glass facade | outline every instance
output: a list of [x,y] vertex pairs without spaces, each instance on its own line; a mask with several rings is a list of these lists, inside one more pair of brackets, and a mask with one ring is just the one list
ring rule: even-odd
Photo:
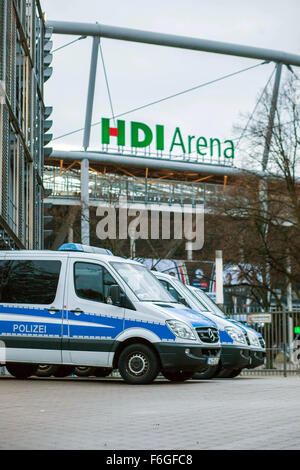
[[42,181],[44,134],[44,109],[43,94],[44,72],[44,48],[45,26],[39,0],[0,0],[0,7],[0,249],[17,248],[37,249],[42,248]]
[[[191,205],[201,204],[205,205],[223,191],[223,186],[219,184],[213,184],[198,182],[196,183],[171,180],[162,180],[150,178],[134,177],[109,174],[104,175],[97,172],[89,171],[89,197],[90,201],[113,203],[118,201],[120,197],[125,197],[129,203],[162,204],[193,204]],[[80,200],[81,183],[80,176],[80,170],[77,169],[67,170],[56,167],[45,166],[44,171],[44,188],[49,191],[51,202],[59,204],[59,200]]]

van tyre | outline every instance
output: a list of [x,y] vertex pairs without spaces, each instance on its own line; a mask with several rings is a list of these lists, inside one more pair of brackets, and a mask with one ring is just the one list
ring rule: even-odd
[[63,378],[69,376],[72,372],[73,374],[74,369],[73,367],[67,366],[59,366],[57,370],[53,373],[53,376],[59,378]]
[[108,368],[97,368],[99,367],[95,368],[94,375],[97,377],[105,377],[109,375],[112,371],[112,369]]
[[201,372],[198,372],[194,373],[193,378],[193,379],[200,380],[209,380],[215,377],[217,374],[219,370],[219,365],[215,365],[217,366],[212,366],[205,370]]
[[95,369],[97,368],[90,366],[76,366],[74,370],[74,374],[79,377],[87,377],[95,375]]
[[39,377],[49,377],[53,375],[57,370],[59,367],[60,366],[45,364],[39,364],[37,368],[36,373],[35,375]]
[[219,378],[230,378],[232,373],[236,371],[233,369],[227,369],[223,368],[217,373],[216,377]]
[[11,363],[6,365],[6,368],[9,373],[13,376],[18,379],[26,379],[36,373],[37,365],[31,364],[19,364]]
[[242,369],[234,369],[234,371],[233,369],[228,377],[231,378],[237,377],[240,373],[241,373]]
[[137,343],[129,345],[121,352],[118,363],[118,368],[121,375],[125,382],[132,384],[147,384],[153,382],[157,376],[159,371],[159,361],[154,351],[146,345]]
[[166,379],[173,382],[183,382],[192,378],[194,374],[194,372],[190,372],[180,371],[172,372],[164,371],[163,374]]

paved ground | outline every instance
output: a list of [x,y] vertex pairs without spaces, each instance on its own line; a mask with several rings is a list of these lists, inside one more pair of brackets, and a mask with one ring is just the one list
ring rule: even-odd
[[78,378],[56,379],[32,379],[20,381],[7,376],[0,378],[0,449],[193,449],[300,449],[300,377],[241,377],[233,379],[206,381],[191,381],[181,384],[174,384],[161,380],[147,386],[130,386],[118,379],[84,379]]

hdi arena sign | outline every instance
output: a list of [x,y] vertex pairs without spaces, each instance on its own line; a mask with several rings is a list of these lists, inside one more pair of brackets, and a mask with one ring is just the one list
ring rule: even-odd
[[102,143],[108,145],[112,143],[112,137],[116,137],[116,142],[118,146],[126,146],[130,145],[133,148],[146,148],[154,144],[157,151],[165,151],[171,153],[179,150],[183,154],[187,154],[196,153],[204,157],[224,157],[230,159],[234,159],[234,144],[232,140],[221,140],[217,138],[209,138],[202,136],[189,135],[185,136],[181,131],[179,127],[175,128],[171,139],[165,139],[165,130],[163,125],[155,125],[155,129],[141,122],[131,121],[127,126],[127,130],[130,129],[130,143],[126,141],[126,124],[124,120],[117,120],[117,127],[111,127],[109,118],[102,118],[101,123],[102,131],[101,135]]

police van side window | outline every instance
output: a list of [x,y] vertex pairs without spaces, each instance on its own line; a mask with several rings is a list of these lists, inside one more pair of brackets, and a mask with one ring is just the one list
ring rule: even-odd
[[109,296],[109,286],[118,284],[107,270],[107,269],[99,265],[93,263],[77,262],[74,265],[74,285],[77,296],[84,299],[106,303]]
[[56,294],[61,266],[61,262],[53,260],[9,260],[0,262],[0,302],[5,303],[40,304],[48,305],[54,302]]

